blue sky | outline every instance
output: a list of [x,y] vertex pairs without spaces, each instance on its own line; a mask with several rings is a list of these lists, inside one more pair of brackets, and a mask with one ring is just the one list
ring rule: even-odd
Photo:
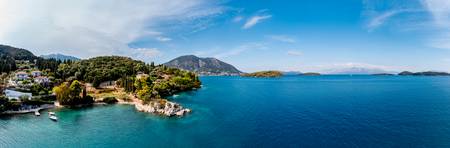
[[249,72],[263,70],[306,71],[324,71],[332,69],[359,67],[392,71],[410,70],[415,71],[427,70],[450,71],[450,1],[444,0],[298,0],[234,0],[224,1],[202,0],[150,0],[129,1],[119,0],[92,1],[86,0],[67,2],[44,0],[40,2],[20,1],[0,1],[0,27],[0,43],[31,49],[36,54],[60,53],[73,55],[84,58],[102,55],[119,55],[128,56],[147,61],[162,63],[181,55],[192,54],[204,57],[215,57],[234,65],[239,69]]

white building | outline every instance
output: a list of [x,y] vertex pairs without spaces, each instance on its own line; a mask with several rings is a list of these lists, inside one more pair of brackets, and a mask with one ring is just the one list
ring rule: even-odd
[[30,93],[25,93],[17,91],[6,89],[4,92],[6,96],[6,98],[7,96],[9,100],[14,99],[18,100],[21,96],[26,96],[29,100],[32,96],[32,94]]
[[16,79],[19,80],[25,80],[29,78],[27,73],[25,72],[17,72],[16,75]]
[[42,72],[40,71],[32,71],[31,74],[33,77],[38,77],[42,75]]
[[39,76],[35,78],[34,79],[35,83],[44,84],[48,84],[50,81],[48,77],[43,76]]

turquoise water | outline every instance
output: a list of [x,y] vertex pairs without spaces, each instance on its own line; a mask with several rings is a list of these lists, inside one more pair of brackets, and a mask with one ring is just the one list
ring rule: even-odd
[[40,118],[30,114],[0,118],[0,147],[450,147],[450,77],[401,77],[379,76],[340,76],[296,77],[293,76],[275,79],[265,79],[230,77],[202,77],[203,88],[196,91],[184,93],[171,99],[193,109],[194,113],[182,118],[170,118],[158,117],[144,113],[136,112],[131,105],[118,105],[104,106],[74,110],[65,109],[56,111],[60,121],[54,123],[48,119],[45,111]]

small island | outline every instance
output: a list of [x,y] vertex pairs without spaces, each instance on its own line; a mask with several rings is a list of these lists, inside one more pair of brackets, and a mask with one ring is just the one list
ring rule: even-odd
[[404,71],[400,73],[397,75],[404,76],[450,76],[450,73],[444,72],[427,71],[423,72],[416,72]]
[[249,73],[241,74],[241,76],[246,77],[252,77],[265,78],[263,77],[270,78],[279,77],[283,76],[283,73],[279,71],[261,71],[259,72]]
[[298,75],[302,76],[320,76],[321,74],[320,73],[312,72],[309,72],[300,74]]

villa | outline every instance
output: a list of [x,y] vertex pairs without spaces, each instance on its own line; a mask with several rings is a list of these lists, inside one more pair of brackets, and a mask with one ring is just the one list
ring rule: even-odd
[[31,74],[33,77],[37,77],[42,76],[42,72],[40,71],[32,71]]
[[144,78],[149,76],[149,75],[142,72],[138,72],[136,76],[137,80],[138,79]]
[[16,75],[15,74],[17,80],[25,80],[29,78],[27,73],[25,72],[17,72]]
[[44,84],[48,84],[50,81],[48,77],[43,76],[39,76],[35,78],[34,79],[35,83]]

